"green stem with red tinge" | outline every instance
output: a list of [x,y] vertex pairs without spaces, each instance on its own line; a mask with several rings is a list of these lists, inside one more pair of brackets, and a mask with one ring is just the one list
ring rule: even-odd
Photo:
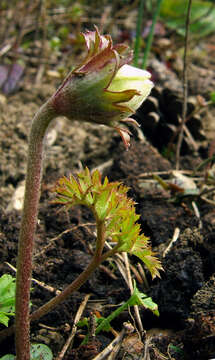
[[75,291],[76,291],[88,280],[91,275],[104,259],[102,255],[105,239],[105,226],[104,221],[100,222],[100,220],[97,224],[97,234],[96,249],[92,260],[85,270],[69,285],[58,295],[42,306],[33,313],[31,314],[30,318],[32,321],[37,320],[52,310],[58,305],[64,301]]
[[19,238],[16,286],[16,316],[15,320],[16,328],[15,332],[16,348],[16,360],[30,360],[30,348],[29,331],[30,327],[29,310],[30,292],[32,268],[32,256],[34,245],[34,238],[37,221],[38,207],[40,192],[40,188],[42,172],[43,152],[45,135],[50,122],[57,116],[51,104],[51,99],[49,99],[39,110],[35,116],[32,123],[29,140],[28,158],[24,201],[21,226]]
[[[33,321],[40,319],[43,316],[52,310],[58,305],[67,299],[73,292],[78,290],[89,278],[99,265],[110,256],[114,255],[117,251],[118,246],[115,246],[112,250],[108,251],[103,255],[99,255],[102,250],[102,246],[98,247],[98,251],[96,251],[94,255],[92,260],[85,270],[69,285],[58,295],[42,306],[30,315],[30,320]],[[104,234],[102,234],[103,239],[104,238]],[[101,225],[104,226],[104,223]],[[98,236],[97,241],[99,238]]]

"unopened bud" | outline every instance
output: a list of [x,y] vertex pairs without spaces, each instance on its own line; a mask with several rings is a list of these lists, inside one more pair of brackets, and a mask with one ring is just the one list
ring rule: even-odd
[[[132,115],[142,103],[149,94],[154,84],[149,80],[151,76],[149,72],[128,65],[132,59],[132,53],[127,46],[122,44],[114,45],[110,36],[101,36],[97,28],[91,32],[89,31],[83,34],[88,51],[87,55],[80,65],[75,68],[68,76],[54,95],[52,103],[56,113],[67,117],[72,120],[84,121],[94,123],[103,124],[115,128],[120,134],[126,146],[129,147],[129,132],[123,128],[119,127],[120,122],[126,122],[128,117]],[[129,118],[127,122],[133,122]]]

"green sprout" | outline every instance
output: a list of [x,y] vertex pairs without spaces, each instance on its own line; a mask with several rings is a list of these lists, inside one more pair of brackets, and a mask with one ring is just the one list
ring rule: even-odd
[[[139,291],[137,287],[136,288],[136,284],[134,281],[134,289],[133,293],[127,301],[114,311],[107,317],[106,318],[102,317],[96,318],[96,322],[98,326],[97,326],[95,331],[95,335],[97,335],[102,331],[107,331],[107,332],[111,330],[111,321],[117,317],[124,311],[128,308],[135,305],[139,306],[143,306],[146,309],[148,309],[154,313],[154,315],[159,316],[158,305],[154,303],[152,299],[145,294]],[[89,330],[89,323],[86,317],[84,319],[78,322],[77,326],[81,327],[86,326]],[[87,343],[89,335],[86,335],[85,339],[83,340],[82,345]]]
[[152,299],[146,295],[147,294],[141,293],[137,288],[135,283],[134,285],[134,289],[133,293],[128,300],[113,312],[106,318],[103,318],[103,319],[100,323],[96,329],[95,333],[96,335],[100,333],[100,331],[107,330],[105,329],[110,329],[110,322],[118,316],[121,315],[119,314],[128,308],[128,307],[135,306],[135,305],[142,306],[147,309],[151,310],[154,314],[154,315],[159,316],[158,305],[154,303]]
[[[58,195],[57,202],[64,205],[68,208],[79,204],[87,206],[93,213],[96,221],[97,233],[96,251],[98,254],[98,262],[104,261],[107,257],[116,253],[125,252],[136,256],[142,260],[150,272],[153,278],[159,275],[159,271],[162,267],[159,261],[154,255],[149,244],[149,238],[142,234],[140,226],[137,222],[140,216],[135,213],[135,204],[133,200],[127,197],[128,188],[119,182],[109,182],[106,176],[103,182],[99,171],[95,170],[91,175],[87,167],[85,170],[77,174],[77,179],[72,175],[68,178],[64,177],[59,180],[56,189]],[[116,245],[112,249],[103,254],[104,243],[107,239]]]

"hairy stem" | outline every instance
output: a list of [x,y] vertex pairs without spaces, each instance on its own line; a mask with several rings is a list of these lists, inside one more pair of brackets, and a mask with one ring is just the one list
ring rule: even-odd
[[42,171],[43,150],[46,131],[50,122],[56,115],[52,107],[49,99],[39,110],[35,116],[32,123],[29,140],[29,144],[27,168],[24,202],[21,226],[19,239],[16,285],[16,317],[15,321],[16,325],[15,335],[16,345],[16,360],[30,360],[30,350],[29,331],[30,327],[29,312],[30,291],[32,267],[32,255],[34,243],[34,236],[36,227],[38,210],[38,205],[40,193],[40,187]]

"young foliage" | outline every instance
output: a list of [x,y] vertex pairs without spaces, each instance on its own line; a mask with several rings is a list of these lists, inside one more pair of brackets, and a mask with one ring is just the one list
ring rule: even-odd
[[142,306],[146,309],[148,309],[154,313],[154,315],[159,316],[158,305],[154,303],[152,299],[145,294],[139,291],[136,286],[136,283],[134,283],[134,289],[133,293],[128,300],[117,309],[114,311],[106,318],[99,319],[95,334],[97,335],[100,331],[109,331],[111,327],[110,322],[118,316],[121,315],[119,314],[128,308],[128,307],[138,305],[138,306]]
[[[124,311],[129,307],[137,305],[142,306],[146,309],[148,309],[154,313],[154,315],[159,316],[158,306],[157,304],[153,302],[152,298],[141,292],[140,292],[136,286],[136,283],[134,283],[134,289],[133,293],[127,301],[114,311],[106,318],[102,317],[96,318],[96,323],[97,325],[95,333],[97,336],[101,331],[105,331],[107,332],[111,330],[111,321],[116,318]],[[89,322],[87,318],[82,319],[84,320],[79,321],[77,325],[80,327],[87,327],[89,331]],[[87,335],[82,344],[87,343],[89,336]]]
[[56,187],[57,197],[56,202],[64,205],[68,208],[79,204],[84,205],[91,209],[95,217],[97,223],[105,222],[105,238],[116,244],[115,248],[115,252],[127,252],[138,257],[143,261],[153,277],[159,276],[159,272],[162,268],[160,262],[153,253],[149,244],[149,238],[142,234],[140,226],[137,222],[140,216],[135,213],[135,204],[133,200],[127,197],[128,187],[124,186],[121,182],[109,182],[107,177],[102,181],[101,175],[97,169],[91,175],[88,167],[75,177],[71,174],[69,178],[64,177],[59,180]]
[[6,326],[8,326],[8,321],[9,323],[10,316],[15,316],[15,287],[16,289],[15,281],[15,277],[14,279],[11,275],[5,274],[0,278],[0,323]]

